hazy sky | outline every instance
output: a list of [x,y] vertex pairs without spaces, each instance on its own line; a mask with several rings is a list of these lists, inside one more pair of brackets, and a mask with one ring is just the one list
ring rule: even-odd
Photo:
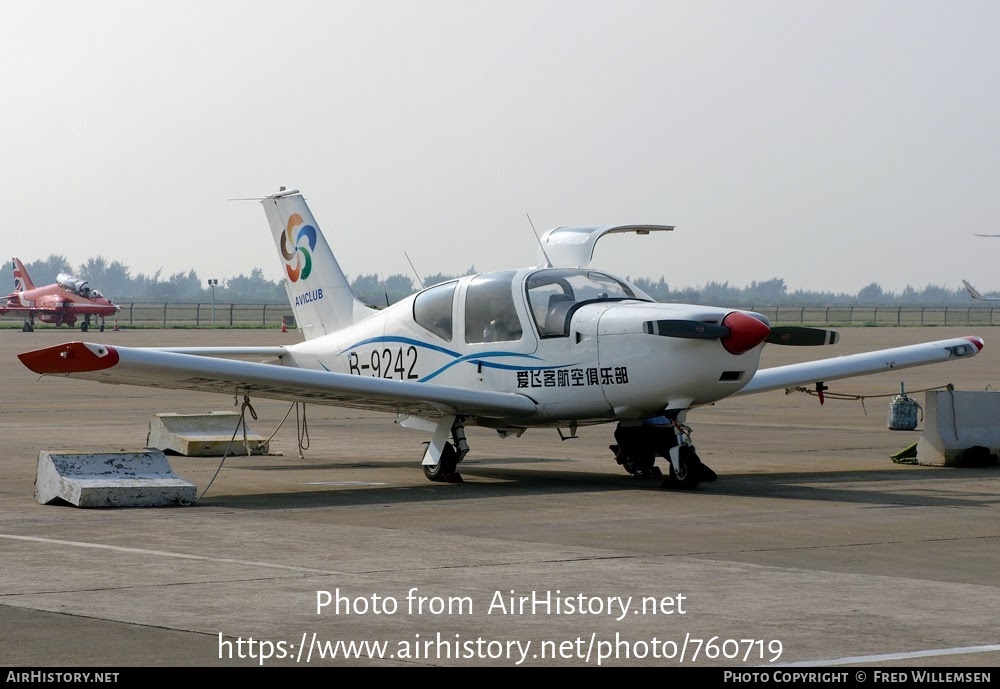
[[271,193],[281,185],[302,189],[347,275],[411,273],[404,250],[422,275],[535,265],[536,245],[526,213],[540,232],[558,225],[641,223],[677,225],[673,233],[611,236],[598,243],[595,266],[626,276],[660,277],[677,289],[715,281],[740,286],[781,276],[794,289],[853,293],[874,280],[889,292],[932,284],[958,289],[964,276],[985,292],[1000,289],[1000,239],[975,238],[974,233],[1000,233],[1000,4],[994,0],[683,1],[407,0],[31,2],[0,1],[0,95],[3,252],[27,262],[62,253],[75,266],[97,254],[160,277],[194,268],[200,277],[225,279],[258,267],[277,280],[280,266],[260,204],[226,199]]

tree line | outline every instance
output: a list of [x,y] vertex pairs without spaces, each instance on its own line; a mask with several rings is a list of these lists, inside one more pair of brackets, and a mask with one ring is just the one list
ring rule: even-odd
[[[908,286],[900,293],[885,290],[878,282],[872,282],[855,294],[798,290],[790,291],[782,278],[751,282],[748,286],[733,285],[728,282],[708,282],[701,286],[672,288],[665,278],[626,277],[629,281],[658,301],[744,307],[756,305],[779,306],[840,305],[875,305],[900,306],[970,304],[971,298],[963,287],[952,288],[929,284],[920,289]],[[69,273],[82,278],[115,303],[150,302],[173,302],[206,303],[213,299],[213,289],[194,269],[165,276],[159,271],[151,275],[133,272],[121,261],[109,261],[101,256],[92,257],[74,268],[64,255],[54,255],[24,265],[35,286],[54,283],[59,273]],[[476,272],[472,266],[460,275],[435,274],[427,276],[418,283],[404,274],[395,274],[385,277],[374,274],[360,274],[351,279],[352,289],[361,299],[372,306],[383,306],[401,300],[419,289]],[[222,303],[287,303],[287,297],[282,282],[265,279],[262,269],[256,267],[244,274],[222,280],[214,288],[214,301]],[[0,272],[0,285],[13,285],[13,266],[8,261]]]

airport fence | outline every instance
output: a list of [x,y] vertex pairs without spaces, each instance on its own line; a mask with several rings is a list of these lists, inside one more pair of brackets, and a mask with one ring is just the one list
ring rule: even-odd
[[153,303],[134,302],[123,304],[117,318],[122,326],[137,327],[200,327],[257,328],[280,327],[283,322],[294,328],[294,314],[288,303],[249,304],[245,303],[212,304],[179,302]]
[[937,326],[992,325],[1000,324],[999,308],[979,306],[851,306],[751,306],[750,310],[765,314],[775,325],[858,326]]
[[[778,306],[752,305],[744,308],[764,314],[776,325],[847,326],[927,326],[1000,325],[1000,307],[978,306],[875,306],[844,305]],[[118,320],[121,327],[278,328],[284,322],[288,328],[295,328],[294,314],[288,303],[215,303],[173,302],[132,302],[121,304]],[[10,314],[3,319],[22,321],[21,317]]]

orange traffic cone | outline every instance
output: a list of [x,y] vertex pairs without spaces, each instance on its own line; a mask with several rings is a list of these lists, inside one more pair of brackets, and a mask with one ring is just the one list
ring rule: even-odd
[[119,331],[118,318],[116,314],[114,321],[113,331],[117,332]]
[[282,319],[282,321],[280,331],[283,333],[287,333],[287,328],[284,319]]

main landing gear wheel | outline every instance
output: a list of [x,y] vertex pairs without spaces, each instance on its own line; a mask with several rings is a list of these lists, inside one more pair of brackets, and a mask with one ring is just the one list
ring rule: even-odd
[[458,454],[454,446],[451,442],[446,442],[439,462],[435,465],[422,465],[425,476],[431,481],[442,482],[453,480],[452,477],[457,476],[457,465],[459,461]]
[[706,476],[705,468],[692,446],[683,445],[679,448],[679,469],[674,468],[673,461],[669,462],[670,469],[669,476],[660,486],[664,488],[675,488],[687,490],[696,488]]
[[655,461],[637,462],[616,444],[613,444],[608,447],[615,456],[616,462],[635,478],[640,479],[655,479],[662,478],[662,473],[660,469],[654,465]]
[[22,327],[23,332],[33,332],[34,329],[32,324],[31,323],[26,321],[23,326],[23,329]]
[[620,451],[620,446],[616,444],[610,444],[609,448],[615,457],[617,463],[623,467],[629,474],[635,474],[635,467],[630,457],[625,453]]
[[85,322],[82,322],[80,328],[82,332],[87,332],[89,328],[89,324],[87,321],[83,321]]

